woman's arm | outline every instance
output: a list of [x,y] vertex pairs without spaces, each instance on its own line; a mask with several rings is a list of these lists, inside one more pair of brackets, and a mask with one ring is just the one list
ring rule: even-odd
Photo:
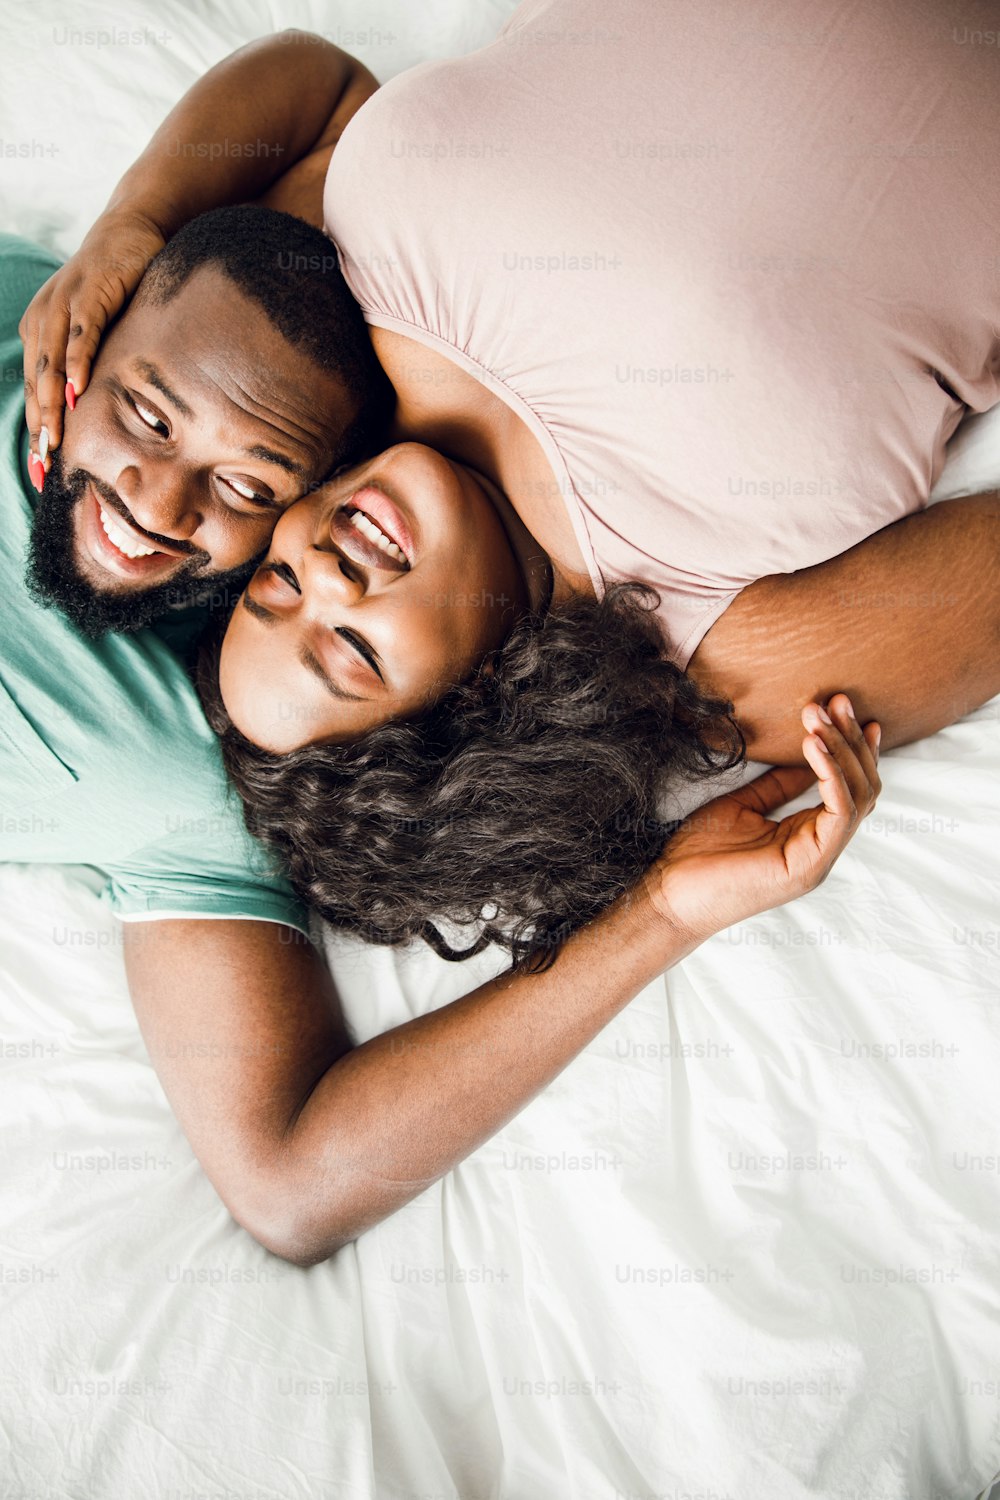
[[210,208],[254,199],[322,226],[322,192],[330,156],[348,121],[379,86],[369,70],[343,50],[306,31],[287,31],[252,43],[226,58],[197,82],[165,119],[138,160],[127,171],[77,253],[42,287],[26,311],[19,330],[25,347],[26,413],[32,450],[38,454],[40,428],[46,427],[47,449],[59,446],[67,379],[76,398],[86,387],[92,361],[104,330],[132,294],[153,255],[186,222]]
[[637,890],[567,941],[551,969],[539,975],[502,976],[455,1002],[351,1049],[326,967],[305,939],[270,923],[185,920],[126,924],[125,957],[133,1002],[154,1063],[175,1113],[209,1177],[235,1218],[269,1249],[302,1265],[318,1261],[413,1198],[489,1138],[534,1097],[645,985],[725,926],[810,891],[821,881],[872,805],[879,790],[876,725],[861,731],[839,698],[830,705],[840,729],[807,709],[805,754],[821,784],[822,804],[774,822],[766,815],[808,787],[812,771],[775,770],[731,796],[714,799],[681,826]]
[[798,708],[840,686],[851,695],[861,718],[878,715],[884,748],[922,738],[955,721],[1000,692],[1000,495],[992,494],[941,502],[891,525],[839,556],[807,570],[760,580],[744,590],[708,632],[688,666],[699,686],[732,700],[753,760],[789,765],[802,762]]
[[[289,198],[280,199],[279,187],[310,158],[320,158],[323,176],[335,145],[350,118],[379,85],[359,60],[312,33],[290,30],[251,43],[217,64],[183,96],[113,192],[106,212],[133,212],[151,219],[166,239],[199,213],[213,207],[261,198],[288,211]],[[315,195],[307,201],[297,195],[298,215],[322,226],[322,174]]]

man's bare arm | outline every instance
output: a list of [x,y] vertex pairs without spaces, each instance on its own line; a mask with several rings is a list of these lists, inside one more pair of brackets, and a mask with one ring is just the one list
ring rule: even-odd
[[[309,943],[286,927],[251,921],[175,920],[127,924],[125,956],[133,1002],[153,1060],[172,1106],[205,1170],[233,1215],[270,1250],[304,1265],[323,1258],[418,1194],[491,1136],[532,1099],[643,987],[717,930],[811,890],[823,878],[878,795],[876,725],[862,730],[838,698],[830,706],[837,723],[823,722],[815,705],[806,710],[806,756],[813,770],[777,770],[731,796],[717,798],[683,824],[637,889],[567,941],[551,969],[539,975],[505,975],[456,1002],[351,1048],[326,968]],[[816,774],[823,802],[776,823],[766,815],[806,788]]]
[[801,572],[763,579],[745,589],[708,632],[688,667],[698,683],[731,699],[747,737],[750,757],[766,763],[793,764],[801,761],[800,706],[814,698],[823,699],[836,687],[849,693],[861,718],[878,717],[884,748],[922,738],[963,716],[1000,692],[1000,495],[991,494],[943,502],[892,524],[840,556]]

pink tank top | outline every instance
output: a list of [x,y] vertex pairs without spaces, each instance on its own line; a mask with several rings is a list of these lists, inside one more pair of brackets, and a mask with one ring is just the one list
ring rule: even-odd
[[611,579],[644,578],[662,593],[660,617],[670,654],[682,666],[739,590],[759,577],[815,565],[926,503],[964,406],[980,412],[1000,400],[1000,50],[995,7],[969,0],[629,0],[526,0],[493,44],[466,57],[421,65],[382,87],[351,121],[331,161],[324,209],[348,282],[371,324],[408,334],[470,370],[527,421],[550,460],[598,594]]

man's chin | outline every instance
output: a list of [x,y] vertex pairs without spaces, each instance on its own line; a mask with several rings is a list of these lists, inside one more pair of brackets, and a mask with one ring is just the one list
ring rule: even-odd
[[253,563],[224,574],[204,572],[199,565],[184,560],[154,582],[131,584],[115,580],[86,553],[78,534],[80,505],[84,498],[85,485],[66,486],[51,471],[35,507],[31,533],[26,581],[30,593],[40,604],[60,609],[85,636],[96,638],[109,633],[136,632],[169,612],[182,607],[201,605],[212,609],[230,607],[252,572]]

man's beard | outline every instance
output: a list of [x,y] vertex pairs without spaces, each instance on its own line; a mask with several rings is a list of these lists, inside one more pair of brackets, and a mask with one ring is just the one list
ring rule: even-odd
[[225,572],[205,572],[202,554],[185,563],[166,581],[143,590],[99,592],[80,573],[74,553],[74,513],[90,483],[97,484],[85,471],[73,470],[67,477],[59,453],[55,453],[34,511],[25,579],[29,592],[39,604],[60,608],[83,634],[94,639],[109,632],[135,632],[172,609],[198,604],[215,609],[230,609],[252,575],[260,558]]

